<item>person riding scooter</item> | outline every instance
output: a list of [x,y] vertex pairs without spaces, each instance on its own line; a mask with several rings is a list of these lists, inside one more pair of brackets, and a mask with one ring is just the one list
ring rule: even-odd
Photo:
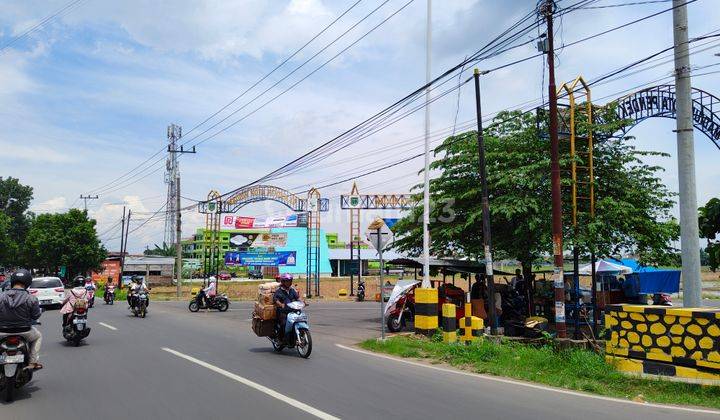
[[203,289],[199,293],[199,298],[200,300],[206,308],[210,308],[210,301],[216,296],[217,290],[217,280],[215,276],[210,276],[208,280],[208,286]]
[[287,315],[290,311],[287,305],[292,302],[300,300],[299,293],[292,287],[293,278],[292,274],[287,273],[279,276],[277,279],[280,283],[280,287],[274,292],[273,301],[277,309],[277,319],[279,330],[279,335],[281,338],[284,336],[285,326]]
[[[136,296],[141,290],[149,293],[149,288],[145,284],[143,280],[140,276],[134,275],[131,280],[132,281],[129,287],[129,292],[127,297],[130,308],[134,307],[133,300]],[[149,306],[149,296],[145,305]]]
[[18,335],[27,340],[30,352],[28,368],[39,371],[43,366],[39,362],[39,356],[42,340],[42,334],[32,324],[40,318],[42,312],[36,297],[30,294],[27,290],[33,280],[29,270],[21,269],[12,274],[10,280],[10,289],[0,294],[0,329],[9,332],[0,332],[0,339],[12,335]]
[[63,327],[67,326],[70,321],[70,318],[75,308],[75,305],[78,300],[83,299],[87,302],[90,295],[88,290],[85,286],[86,284],[85,279],[81,276],[76,276],[73,281],[72,285],[73,287],[67,294],[62,303],[62,307],[60,312],[63,316],[62,323]]

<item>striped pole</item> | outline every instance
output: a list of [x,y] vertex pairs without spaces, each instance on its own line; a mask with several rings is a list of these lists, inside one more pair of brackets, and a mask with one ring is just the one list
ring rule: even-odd
[[443,342],[448,343],[453,343],[457,342],[457,331],[456,308],[454,304],[448,303],[442,304],[442,326]]
[[438,329],[438,290],[431,288],[415,288],[415,334],[431,337]]

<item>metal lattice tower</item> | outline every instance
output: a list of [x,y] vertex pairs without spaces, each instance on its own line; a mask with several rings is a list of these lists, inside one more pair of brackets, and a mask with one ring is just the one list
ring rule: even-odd
[[164,243],[173,245],[176,241],[177,194],[177,180],[179,176],[179,170],[177,158],[177,153],[173,153],[177,150],[177,143],[182,135],[182,128],[174,124],[170,124],[167,129],[168,149],[168,155],[166,161],[166,167],[165,182],[168,186],[165,210],[166,208]]

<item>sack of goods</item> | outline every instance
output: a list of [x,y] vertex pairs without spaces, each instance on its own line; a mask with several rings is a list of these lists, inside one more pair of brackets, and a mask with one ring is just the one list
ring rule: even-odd
[[276,282],[261,283],[258,288],[258,299],[255,305],[253,313],[252,327],[253,331],[257,336],[262,337],[273,335],[276,315],[276,310],[273,301],[273,296],[280,284]]

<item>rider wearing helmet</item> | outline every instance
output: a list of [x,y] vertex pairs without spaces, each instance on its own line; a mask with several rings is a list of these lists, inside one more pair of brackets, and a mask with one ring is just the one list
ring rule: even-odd
[[41,333],[31,325],[40,318],[41,312],[38,300],[27,291],[32,281],[32,277],[29,271],[24,269],[18,269],[10,278],[11,289],[0,294],[0,338],[12,335],[18,335],[24,338],[28,343],[30,352],[29,368],[37,370],[43,366],[38,362],[42,338]]
[[273,297],[273,300],[277,308],[277,315],[281,338],[284,333],[288,310],[287,305],[292,302],[300,300],[298,292],[292,287],[293,278],[292,274],[286,273],[275,278],[280,282],[280,286],[276,291]]
[[[129,287],[129,292],[127,297],[128,303],[132,309],[133,303],[132,305],[132,300],[136,294],[140,292],[141,290],[147,292],[149,291],[143,280],[143,278],[137,275],[133,275],[131,279],[132,281]],[[147,306],[149,306],[149,296],[147,302]]]
[[85,286],[86,281],[84,277],[79,275],[72,280],[72,289],[67,293],[62,305],[60,312],[63,316],[63,327],[67,326],[70,321],[70,316],[74,311],[76,302],[80,299],[84,299],[86,302],[89,298],[89,293]]
[[210,306],[210,300],[216,296],[217,288],[217,280],[215,276],[210,276],[208,280],[208,286],[201,290],[200,297],[204,303],[205,306],[208,307]]

